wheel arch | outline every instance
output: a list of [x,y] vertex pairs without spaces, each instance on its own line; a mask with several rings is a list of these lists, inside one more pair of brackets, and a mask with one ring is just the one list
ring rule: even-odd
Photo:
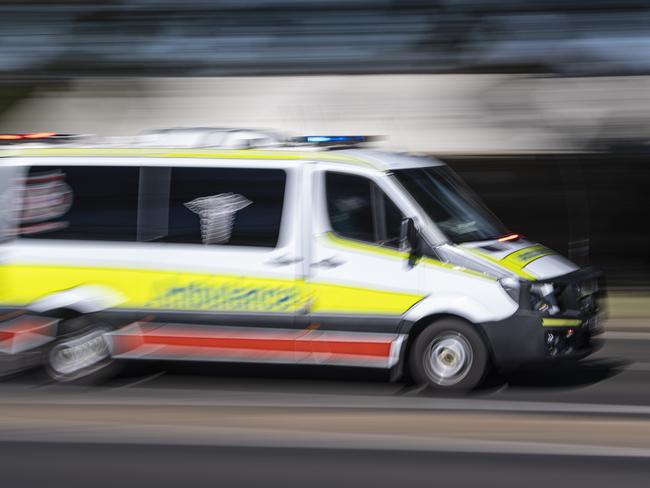
[[28,312],[33,313],[61,318],[72,318],[78,316],[99,312],[116,306],[125,301],[124,297],[120,293],[109,287],[98,285],[83,285],[51,293],[32,302],[25,307]]
[[494,353],[490,342],[483,328],[478,324],[461,315],[448,312],[439,312],[426,315],[410,323],[403,323],[400,329],[407,336],[400,355],[399,368],[394,376],[394,380],[404,376],[404,373],[408,374],[408,368],[407,366],[409,354],[413,344],[417,338],[429,325],[446,318],[459,320],[470,325],[477,331],[487,350],[490,363],[494,363]]

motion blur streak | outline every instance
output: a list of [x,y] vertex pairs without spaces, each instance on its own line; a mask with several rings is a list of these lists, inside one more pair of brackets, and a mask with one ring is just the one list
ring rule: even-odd
[[[364,486],[647,487],[650,473],[650,178],[648,124],[650,117],[650,6],[647,0],[105,0],[3,0],[0,4],[0,377],[0,474],[3,486]],[[431,176],[449,170],[415,198],[402,172],[423,167]],[[472,392],[440,392],[456,381],[478,386]],[[504,356],[544,359],[539,363],[499,364]]]

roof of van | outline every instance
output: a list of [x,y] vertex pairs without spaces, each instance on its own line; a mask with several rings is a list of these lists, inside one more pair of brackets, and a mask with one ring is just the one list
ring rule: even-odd
[[58,147],[36,147],[16,149],[9,149],[0,151],[0,156],[9,157],[136,157],[159,158],[204,158],[258,160],[278,160],[330,162],[361,166],[383,171],[419,167],[443,165],[442,162],[427,156],[360,149],[330,150],[320,150],[310,151],[299,148],[295,150],[289,147],[280,147],[276,149],[244,149],[238,150],[220,149],[168,148],[80,147],[60,146]]

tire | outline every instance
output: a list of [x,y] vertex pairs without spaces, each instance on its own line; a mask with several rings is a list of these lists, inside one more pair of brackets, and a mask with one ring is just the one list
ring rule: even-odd
[[479,333],[469,324],[459,319],[449,318],[443,318],[433,323],[424,329],[415,339],[410,350],[408,358],[411,377],[415,383],[429,387],[436,390],[462,392],[468,391],[476,387],[483,380],[488,368],[488,351]]
[[60,383],[89,384],[96,384],[108,379],[117,373],[118,366],[111,356],[110,343],[104,338],[104,334],[114,329],[106,323],[94,321],[92,316],[82,316],[60,323],[57,339],[44,353],[43,363],[46,374],[52,379]]

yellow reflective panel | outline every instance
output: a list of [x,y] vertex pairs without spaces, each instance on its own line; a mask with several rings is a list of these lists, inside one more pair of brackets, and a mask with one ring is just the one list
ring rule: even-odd
[[230,275],[219,275],[148,270],[109,268],[93,268],[58,266],[9,265],[0,268],[3,286],[0,303],[22,306],[49,295],[82,285],[103,285],[121,293],[126,299],[119,307],[128,308],[162,310],[304,313],[308,310],[323,313],[402,314],[424,296],[387,291],[330,284],[307,283],[301,280],[286,280]]
[[523,268],[532,262],[542,257],[550,255],[555,255],[556,253],[550,249],[542,245],[538,244],[519,250],[507,256],[501,260],[501,262],[521,269]]
[[310,310],[315,313],[352,313],[401,315],[422,299],[424,295],[402,293],[390,291],[351,287],[324,283],[313,283],[312,287],[314,300]]
[[25,305],[42,297],[77,286],[89,284],[106,286],[122,294],[127,300],[120,306],[125,308],[181,310],[256,311],[293,312],[305,306],[310,299],[305,294],[306,289],[299,281],[236,276],[131,269],[42,266],[5,266],[2,271],[6,287],[1,300],[6,304]]
[[581,326],[582,322],[580,319],[571,319],[549,318],[543,318],[542,323],[543,327],[574,327]]
[[523,267],[518,260],[509,260],[510,255],[503,259],[498,259],[486,252],[481,251],[477,249],[468,247],[462,248],[482,257],[511,271],[517,275],[529,281],[536,281],[537,277],[523,270]]

